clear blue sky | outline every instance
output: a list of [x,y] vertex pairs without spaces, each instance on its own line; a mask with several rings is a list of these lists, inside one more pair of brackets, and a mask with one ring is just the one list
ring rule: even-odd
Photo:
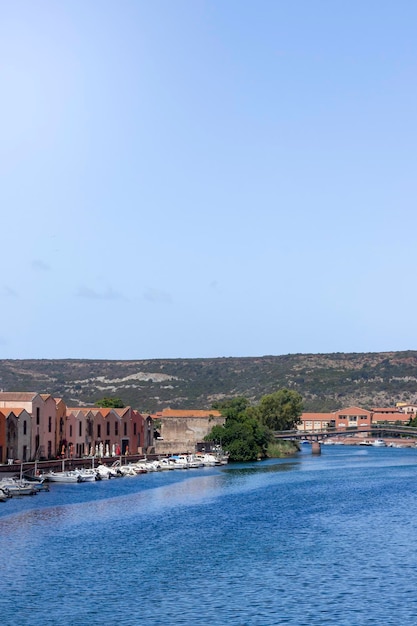
[[417,3],[412,0],[284,0],[5,0],[0,3],[0,203],[1,209],[0,358],[88,358],[121,359],[275,355],[299,352],[355,352],[416,349],[417,119]]

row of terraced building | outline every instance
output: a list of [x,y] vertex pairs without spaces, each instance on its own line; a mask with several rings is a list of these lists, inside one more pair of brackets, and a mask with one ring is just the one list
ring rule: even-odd
[[126,454],[146,453],[153,445],[154,440],[153,423],[151,416],[145,416],[130,407],[121,408],[67,407],[64,401],[51,395],[32,392],[0,392],[0,463],[5,463],[10,459],[25,461],[37,459],[48,459],[64,456],[83,457],[98,449]]

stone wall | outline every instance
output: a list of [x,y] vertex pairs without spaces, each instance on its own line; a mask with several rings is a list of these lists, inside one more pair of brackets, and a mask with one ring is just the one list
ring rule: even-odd
[[185,452],[194,452],[196,443],[203,441],[205,437],[215,425],[224,425],[225,417],[158,417],[161,425],[159,430],[162,440],[155,440],[155,452],[158,454],[167,454]]

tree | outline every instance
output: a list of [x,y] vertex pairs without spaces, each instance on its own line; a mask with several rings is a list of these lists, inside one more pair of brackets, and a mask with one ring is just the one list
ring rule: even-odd
[[262,424],[273,430],[289,430],[299,423],[303,408],[303,403],[301,395],[295,391],[286,389],[282,389],[274,393],[262,397],[260,402],[256,409],[259,418]]
[[221,443],[222,447],[229,453],[230,460],[235,461],[247,461],[256,460],[261,457],[265,457],[268,444],[271,438],[270,430],[260,423],[252,407],[249,407],[249,401],[245,398],[240,397],[216,403],[213,407],[218,409],[226,418],[224,426],[215,425],[205,440]]
[[228,418],[234,419],[239,417],[243,413],[244,413],[249,406],[249,400],[244,397],[236,397],[229,399],[213,403],[212,408],[220,411],[222,415]]
[[101,408],[124,408],[125,406],[123,402],[120,398],[116,397],[112,398],[113,397],[103,397],[102,399],[97,401],[94,405]]

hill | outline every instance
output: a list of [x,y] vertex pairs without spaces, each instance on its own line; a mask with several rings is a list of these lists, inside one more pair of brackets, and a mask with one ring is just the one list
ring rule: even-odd
[[305,411],[328,411],[355,404],[365,407],[391,405],[398,401],[417,402],[417,351],[402,352],[368,353],[303,354],[239,358],[191,359],[166,359],[123,361],[89,360],[0,360],[0,388],[6,391],[37,391],[63,398],[68,405],[93,404],[104,396],[118,396],[127,404],[144,412],[153,412],[169,406],[173,408],[210,408],[215,400],[240,395],[248,397],[252,401],[258,401],[261,396],[284,387],[297,390],[303,396]]

